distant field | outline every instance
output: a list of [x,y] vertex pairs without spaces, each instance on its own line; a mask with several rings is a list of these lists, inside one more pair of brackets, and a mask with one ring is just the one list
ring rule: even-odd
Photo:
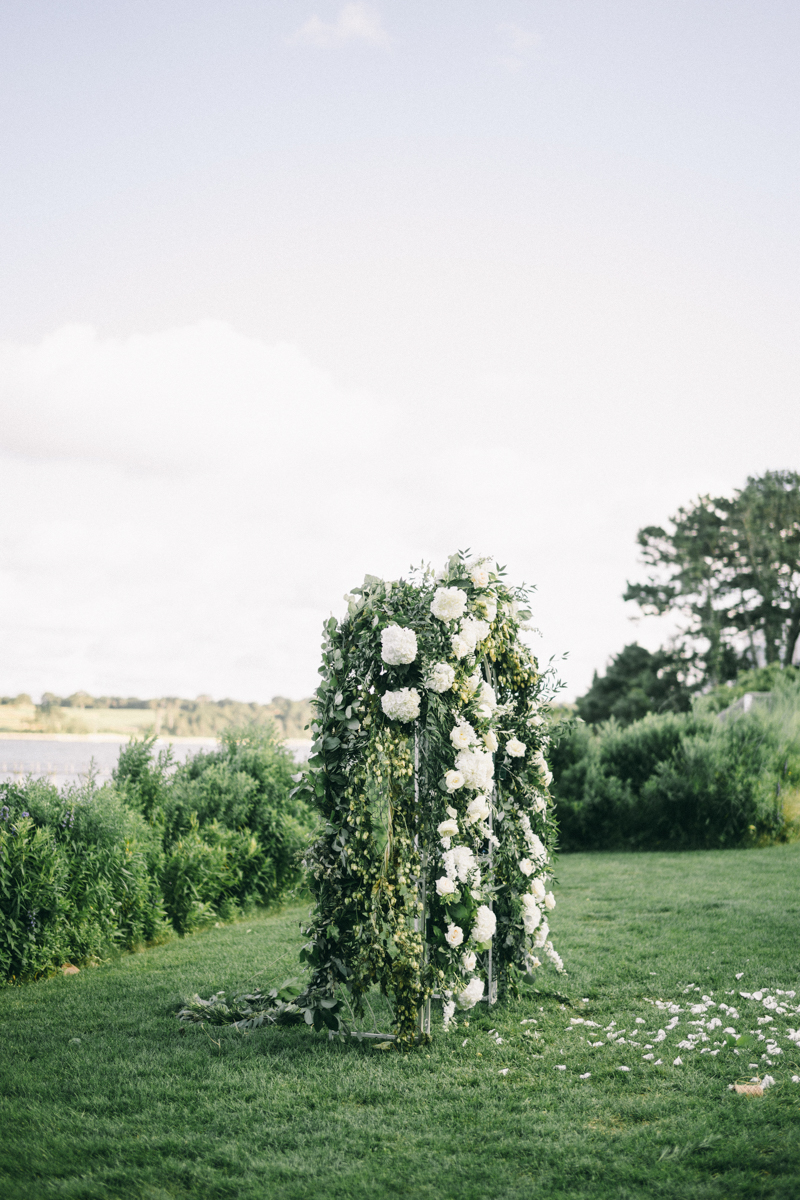
[[[277,983],[296,969],[303,905],[198,934],[78,974],[0,993],[0,1192],[5,1200],[115,1200],[119,1198],[194,1200],[533,1200],[796,1200],[800,1193],[800,1083],[800,1046],[793,1047],[781,1025],[800,1023],[792,1013],[757,1026],[756,1015],[769,1011],[741,992],[795,990],[800,1005],[800,844],[759,850],[665,854],[574,854],[561,859],[552,934],[569,970],[564,978],[542,972],[538,995],[488,1010],[480,1006],[451,1034],[436,1033],[432,1046],[406,1054],[325,1039],[305,1028],[263,1030],[245,1036],[229,1029],[179,1028],[174,1016],[183,996]],[[691,1005],[709,996],[725,1022],[778,1034],[783,1051],[764,1062],[761,1043],[738,1058],[728,1046],[714,1054],[679,1048],[695,1028]],[[768,1070],[778,1082],[759,1099],[736,1095],[728,1085]],[[679,1021],[661,1041],[649,1034],[670,1017],[654,1000],[678,1003]],[[726,1015],[720,1004],[739,1005],[741,1019]]]

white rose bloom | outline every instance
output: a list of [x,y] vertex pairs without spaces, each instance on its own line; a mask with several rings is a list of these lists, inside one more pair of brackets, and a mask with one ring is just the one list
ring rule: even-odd
[[480,795],[471,800],[467,808],[466,819],[468,824],[473,824],[479,821],[484,821],[488,819],[491,810],[487,799],[485,795]]
[[420,708],[420,694],[415,688],[403,688],[398,690],[385,692],[381,700],[381,706],[384,713],[390,720],[398,720],[402,722],[409,722],[414,720],[419,716]]
[[452,686],[455,680],[455,669],[450,665],[446,663],[437,663],[432,668],[426,680],[426,686],[431,690],[437,693],[442,693],[448,691]]
[[542,813],[546,812],[546,806],[547,808],[546,799],[541,794],[536,797],[533,807],[535,813]]
[[481,676],[479,671],[476,671],[468,677],[466,681],[466,684],[468,691],[473,696],[480,686],[482,681]]
[[456,820],[458,816],[457,810],[451,806],[447,805],[446,810],[447,814],[453,819]]
[[495,620],[497,613],[497,601],[492,595],[478,597],[476,604],[482,611],[486,620],[491,623]]
[[456,888],[455,882],[445,875],[436,880],[436,886],[437,893],[440,897],[453,894],[455,892]]
[[529,877],[533,872],[534,866],[528,858],[524,858],[519,861],[518,866],[520,872]]
[[529,894],[526,894],[521,897],[522,905],[522,919],[524,928],[527,933],[532,934],[540,924],[542,919],[542,915],[537,905],[533,896]]
[[454,748],[458,750],[466,749],[477,742],[477,736],[474,729],[469,723],[462,719],[455,725],[450,734],[450,739]]
[[528,718],[528,723],[530,726],[537,727],[543,724],[543,718],[538,715],[534,715]]
[[450,837],[458,834],[458,821],[452,818],[447,818],[438,825],[437,830],[440,837]]
[[396,625],[390,625],[381,631],[382,657],[383,661],[389,665],[407,664],[414,661],[418,651],[416,635],[413,630]]
[[530,890],[538,902],[544,901],[546,893],[544,882],[540,879],[533,879]]
[[463,967],[466,972],[470,972],[474,971],[477,961],[477,957],[475,953],[471,951],[465,952],[462,957],[462,961]]
[[455,1013],[456,1005],[455,1001],[450,999],[443,1002],[443,1026],[446,1032],[447,1031]]
[[462,750],[457,754],[455,762],[456,769],[461,775],[466,786],[475,790],[484,792],[491,789],[494,772],[494,763],[492,757],[488,752],[479,750]]
[[545,946],[549,933],[549,927],[547,922],[545,920],[538,931],[534,943],[534,949],[539,949]]
[[494,710],[498,707],[496,695],[494,690],[488,682],[484,681],[482,685],[479,699],[481,704],[486,705],[489,709]]
[[481,944],[490,941],[496,930],[496,916],[487,905],[480,905],[477,911],[476,918],[476,922],[472,930],[472,937],[476,943]]
[[506,749],[509,756],[519,758],[524,757],[526,750],[526,745],[520,741],[516,737],[512,737],[506,744]]
[[546,893],[544,900],[545,906],[550,912],[556,907],[556,902],[553,891]]
[[547,857],[546,849],[539,838],[537,834],[530,834],[526,839],[529,850],[534,860],[538,862],[545,861]]
[[458,620],[463,616],[467,602],[467,595],[463,590],[456,588],[446,588],[438,587],[430,606],[432,615],[443,621]]
[[466,1010],[470,1009],[476,1005],[482,998],[484,990],[484,982],[475,976],[457,996],[457,1001],[459,1008]]
[[465,778],[460,770],[449,770],[445,776],[445,782],[448,792],[452,793],[465,785]]
[[461,659],[471,653],[471,649],[467,641],[458,634],[454,634],[451,638],[451,646],[453,654],[457,659]]
[[499,743],[496,735],[493,730],[488,730],[483,738],[484,745],[489,752],[493,753],[497,751]]
[[484,560],[473,565],[470,570],[470,578],[473,584],[479,588],[484,588],[488,586],[490,579],[490,574],[488,566]]
[[468,846],[456,846],[448,853],[452,855],[452,860],[457,878],[462,883],[466,883],[469,877],[473,872],[477,872],[477,863],[473,851]]
[[470,652],[474,652],[479,642],[483,641],[489,636],[490,630],[490,626],[488,622],[476,619],[472,617],[468,617],[461,621],[459,632],[461,637],[469,646]]
[[532,757],[532,761],[541,774],[544,778],[547,787],[552,780],[552,773],[549,769],[548,765],[541,750],[537,750]]
[[463,930],[458,926],[451,923],[448,927],[447,931],[445,935],[445,940],[451,948],[456,948],[463,943]]

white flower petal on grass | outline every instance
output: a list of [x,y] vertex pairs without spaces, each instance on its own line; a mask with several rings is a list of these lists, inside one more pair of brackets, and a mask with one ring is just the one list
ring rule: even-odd
[[467,595],[463,590],[456,588],[442,588],[437,588],[430,606],[433,616],[443,621],[458,620],[463,616],[467,602]]
[[762,1088],[767,1088],[775,1085],[775,1081],[773,1077],[767,1074],[763,1078],[761,1082]]
[[630,1072],[631,1068],[627,1066],[619,1066],[618,1065],[617,1070],[625,1072]]
[[412,630],[396,625],[391,625],[382,630],[381,637],[382,649],[381,656],[384,662],[390,665],[409,664],[415,660],[418,652],[416,633]]
[[580,1075],[579,1076],[580,1079],[587,1079],[591,1077],[591,1072],[587,1072]]
[[505,1068],[498,1071],[499,1074],[503,1076],[507,1075],[509,1071],[509,1068]]
[[554,1069],[561,1070],[567,1070],[566,1065],[556,1065]]
[[654,1059],[654,1054],[652,1053],[647,1053],[649,1054],[644,1054],[642,1057],[644,1061],[650,1061]]
[[677,1057],[673,1060],[673,1066],[682,1065],[683,1065],[683,1062],[681,1056]]
[[800,1083],[800,1075],[793,1075],[790,1080],[794,1083]]

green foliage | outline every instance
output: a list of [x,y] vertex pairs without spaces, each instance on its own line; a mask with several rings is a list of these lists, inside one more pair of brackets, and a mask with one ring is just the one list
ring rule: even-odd
[[28,979],[66,961],[84,962],[164,937],[170,926],[182,935],[215,918],[228,919],[245,906],[274,902],[301,879],[301,856],[315,826],[315,818],[300,798],[290,798],[293,762],[266,729],[227,732],[221,748],[176,767],[169,751],[154,756],[152,737],[123,748],[111,784],[98,789],[90,778],[82,787],[59,790],[40,779],[0,785],[0,902],[0,978]]
[[575,703],[581,720],[594,724],[613,718],[621,724],[628,724],[643,717],[649,712],[688,711],[691,705],[691,691],[687,684],[687,663],[679,654],[663,649],[653,653],[633,642],[613,658],[602,678],[595,672],[592,685],[588,692]]
[[782,799],[800,783],[800,697],[790,694],[770,710],[753,711],[724,722],[701,710],[683,714],[650,715],[625,727],[612,720],[595,729],[576,723],[553,749],[554,789],[563,849],[658,848],[679,849],[750,845],[784,839],[792,830]]
[[0,895],[2,927],[0,934],[0,978],[26,980],[68,960],[85,961],[156,939],[164,934],[164,910],[156,876],[160,854],[158,842],[142,817],[131,810],[111,787],[96,788],[91,780],[81,787],[59,791],[43,781],[0,785]]
[[691,652],[703,680],[717,684],[734,677],[742,667],[756,667],[762,662],[791,666],[800,636],[800,473],[780,470],[749,478],[746,486],[731,498],[703,496],[676,514],[669,531],[653,526],[639,530],[638,540],[651,575],[646,583],[628,584],[624,599],[637,602],[645,613],[660,614],[670,611],[682,614],[688,622],[681,641],[686,651]]

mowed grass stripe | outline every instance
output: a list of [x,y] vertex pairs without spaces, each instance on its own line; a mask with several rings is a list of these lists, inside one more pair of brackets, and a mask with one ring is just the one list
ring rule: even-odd
[[[1,993],[0,1193],[4,1198],[109,1197],[353,1198],[414,1197],[435,1200],[494,1200],[507,1197],[787,1197],[800,1197],[800,1086],[789,1083],[791,1053],[773,1071],[781,1082],[761,1099],[749,1100],[727,1090],[740,1065],[728,1056],[684,1055],[685,1067],[653,1067],[628,1047],[592,1050],[566,1030],[571,1014],[629,1027],[648,996],[670,998],[690,982],[720,998],[729,989],[800,988],[800,845],[760,850],[677,854],[575,855],[561,859],[552,934],[570,974],[541,973],[540,996],[469,1014],[469,1024],[409,1055],[329,1041],[304,1029],[266,1030],[245,1037],[230,1030],[180,1030],[174,1014],[186,994],[274,983],[291,974],[305,906],[262,915],[81,972]],[[567,994],[577,1006],[563,1006],[555,992]]]

